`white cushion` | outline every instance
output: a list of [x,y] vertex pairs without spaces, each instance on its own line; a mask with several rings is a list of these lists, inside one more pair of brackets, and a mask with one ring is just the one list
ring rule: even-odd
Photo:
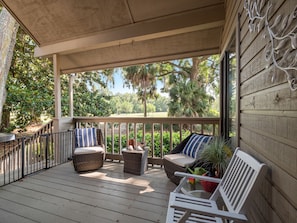
[[169,154],[164,156],[164,160],[165,159],[179,166],[184,167],[188,167],[192,165],[196,160],[193,158],[182,153],[179,153],[175,154]]
[[74,154],[78,155],[76,154],[89,154],[93,153],[102,152],[104,153],[104,148],[100,146],[93,146],[91,147],[80,147],[76,148],[75,147]]

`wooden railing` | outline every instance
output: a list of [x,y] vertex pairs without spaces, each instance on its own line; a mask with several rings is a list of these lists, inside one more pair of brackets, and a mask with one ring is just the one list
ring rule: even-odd
[[113,160],[122,160],[121,149],[127,146],[128,139],[132,138],[136,140],[136,142],[143,142],[150,148],[149,155],[149,163],[162,165],[162,157],[169,152],[188,135],[192,132],[211,135],[218,135],[220,118],[157,118],[137,117],[133,118],[119,117],[76,117],[74,119],[75,127],[96,127],[101,129],[103,133],[107,152],[106,158]]
[[[157,164],[162,165],[162,159],[165,154],[169,152],[181,141],[192,132],[214,135],[218,135],[219,129],[219,118],[123,118],[101,117],[82,117],[80,118],[74,118],[75,127],[98,127],[103,131],[105,143],[107,150],[106,158],[112,160],[122,160],[122,148],[127,146],[127,139],[134,138],[138,142],[145,142],[149,149],[149,155],[148,162],[151,164]],[[53,124],[50,122],[41,128],[38,132],[31,136],[26,136],[18,138],[16,140],[5,143],[0,143],[0,186],[13,182],[20,179],[29,174],[61,164],[66,162],[72,158],[73,144],[73,132],[69,131],[52,133]]]
[[0,186],[13,182],[20,179],[29,174],[67,162],[72,157],[73,133],[72,131],[53,133],[53,123],[51,120],[50,122],[42,126],[37,132],[32,135],[28,136],[23,135],[18,137],[14,140],[7,142],[0,142]]

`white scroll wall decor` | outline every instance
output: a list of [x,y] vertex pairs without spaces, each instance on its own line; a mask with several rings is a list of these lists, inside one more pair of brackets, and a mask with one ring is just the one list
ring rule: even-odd
[[[267,40],[265,51],[265,58],[269,67],[271,62],[277,68],[283,71],[287,75],[287,79],[291,90],[293,91],[297,90],[297,4],[292,12],[288,12],[291,14],[285,15],[274,15],[274,17],[269,20],[270,15],[272,10],[272,5],[270,1],[260,0],[245,0],[244,7],[246,11],[249,18],[249,28],[250,32],[259,32],[264,28],[264,33],[263,38]],[[272,82],[275,80],[275,72],[272,78]]]

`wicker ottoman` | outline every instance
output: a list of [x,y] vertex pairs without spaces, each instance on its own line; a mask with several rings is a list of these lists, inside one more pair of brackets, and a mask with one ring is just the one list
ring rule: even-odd
[[144,174],[144,171],[147,170],[147,164],[148,149],[144,149],[143,151],[138,151],[134,150],[132,151],[123,149],[122,151],[124,163],[124,172],[129,173],[135,174],[136,175],[140,175]]

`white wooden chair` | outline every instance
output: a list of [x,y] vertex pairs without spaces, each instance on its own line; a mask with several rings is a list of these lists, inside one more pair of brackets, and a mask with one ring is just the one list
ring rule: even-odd
[[[174,191],[170,193],[166,223],[181,222],[223,222],[224,219],[228,219],[231,222],[244,222],[248,221],[244,211],[249,197],[257,187],[265,172],[265,164],[261,164],[251,156],[237,148],[222,179],[208,177],[189,174],[180,172],[176,172],[176,175],[184,177],[181,182]],[[220,182],[213,194],[207,199],[200,198],[180,193],[181,190],[188,177],[193,177],[214,182]],[[226,210],[219,208],[218,199],[220,196]]]

